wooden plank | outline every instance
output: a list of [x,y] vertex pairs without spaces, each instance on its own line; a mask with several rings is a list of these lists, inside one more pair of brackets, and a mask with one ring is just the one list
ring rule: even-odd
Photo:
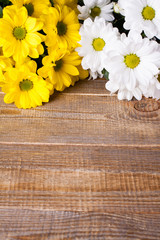
[[83,146],[48,145],[16,144],[1,144],[0,167],[0,208],[39,209],[73,211],[91,211],[122,214],[127,213],[154,213],[156,214],[160,212],[160,197],[159,193],[160,189],[159,158],[160,148],[146,147],[127,147]]
[[140,172],[132,173],[134,172],[122,172],[118,173],[95,170],[83,170],[75,169],[77,170],[68,169],[61,170],[53,169],[25,169],[20,167],[7,169],[2,166],[0,173],[0,208],[9,208],[32,209],[60,210],[67,211],[92,211],[112,213],[137,213],[160,213],[160,174]]
[[[82,80],[78,82],[72,87],[66,88],[64,92],[62,93],[67,94],[71,94],[78,95],[76,94],[83,95],[92,95],[109,96],[110,94],[110,92],[109,91],[105,89],[105,83],[107,82],[106,79],[102,79],[90,80],[86,79],[88,80]],[[114,93],[113,95],[115,95]]]
[[[45,118],[60,118],[62,117],[67,119],[70,118],[78,118],[80,113],[81,115],[81,119],[82,119],[86,118],[88,113],[88,119],[100,119],[105,120],[107,116],[104,116],[106,112],[106,107],[108,108],[109,107],[108,112],[113,114],[113,110],[116,110],[119,108],[115,105],[119,102],[118,101],[115,97],[109,97],[84,95],[73,95],[62,93],[56,93],[53,97],[50,102],[40,107],[38,107],[34,109],[25,110],[16,108],[13,104],[5,104],[3,101],[3,96],[0,95],[0,117],[7,117],[11,118],[12,117],[28,117],[41,118],[42,116]],[[55,115],[55,113],[63,113],[63,116],[59,114],[60,115]],[[112,109],[108,106],[112,104],[113,105],[113,109]],[[121,102],[122,105],[124,105],[124,102]]]
[[14,168],[23,169],[50,170],[73,170],[100,171],[112,173],[125,173],[129,172],[133,173],[137,173],[160,174],[160,147],[127,147],[109,146],[110,147],[103,146],[91,146],[61,145],[39,145],[25,144],[1,144],[0,147],[1,151],[0,158],[0,169],[16,169]]
[[108,92],[104,89],[105,80],[85,81],[77,83],[75,87],[67,89],[62,93],[57,93],[51,98],[51,102],[35,109],[27,110],[18,109],[13,105],[4,105],[3,100],[4,93],[0,93],[0,197],[0,240],[14,240],[79,239],[88,240],[92,239],[135,240],[158,240],[160,236],[159,226],[160,222],[160,172],[159,168],[160,150],[160,105],[158,101],[149,100],[135,101],[118,101],[116,96],[110,97]]
[[[15,109],[17,108],[13,105],[4,105],[2,102],[0,109],[0,137],[0,143],[7,142],[25,142],[59,144],[63,143],[68,144],[93,144],[116,145],[158,145],[159,147],[160,131],[160,109],[150,112],[141,112],[135,109],[135,104],[136,102],[118,101],[116,97],[90,96],[73,96],[63,94],[58,94],[54,101],[47,104],[39,108],[28,110]],[[159,108],[159,103],[156,104]]]
[[0,210],[0,239],[3,240],[61,240],[96,240],[102,240],[106,239],[119,240],[130,240],[134,239],[157,240],[160,238],[160,232],[159,225],[160,219],[158,215],[148,214],[139,215],[135,214],[126,215],[112,214],[108,214],[91,212],[87,213],[79,212],[69,212],[57,211],[53,212],[43,211],[17,210],[18,209],[12,210],[7,209],[5,210]]
[[[58,118],[62,117],[68,119],[72,118],[73,119],[77,119],[81,115],[81,119],[92,119],[107,120],[108,117],[112,120],[119,120],[128,121],[133,120],[137,122],[142,120],[147,122],[154,123],[157,121],[160,121],[160,103],[157,101],[149,99],[146,99],[144,103],[150,105],[151,103],[155,103],[157,108],[153,111],[144,111],[142,107],[142,111],[138,111],[135,107],[142,106],[144,105],[138,105],[139,101],[130,101],[132,102],[124,101],[119,101],[116,96],[109,97],[107,96],[90,96],[86,95],[82,96],[76,95],[70,95],[62,93],[56,93],[54,98],[48,103],[34,109],[20,109],[16,108],[14,104],[5,104],[1,95],[0,96],[0,117],[10,117],[8,118],[15,117],[27,117],[42,118],[40,117],[47,118]],[[61,116],[60,113],[64,113]],[[57,113],[59,115],[54,115]]]

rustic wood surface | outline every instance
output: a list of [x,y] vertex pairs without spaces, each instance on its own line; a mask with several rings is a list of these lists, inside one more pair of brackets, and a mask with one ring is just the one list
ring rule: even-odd
[[148,98],[138,102],[134,100],[130,102],[124,101],[118,101],[116,95],[111,95],[104,89],[105,79],[92,81],[82,81],[61,93],[55,93],[49,103],[35,109],[27,110],[18,109],[13,105],[4,105],[3,100],[4,93],[0,93],[0,240],[133,240],[160,240],[160,102]]

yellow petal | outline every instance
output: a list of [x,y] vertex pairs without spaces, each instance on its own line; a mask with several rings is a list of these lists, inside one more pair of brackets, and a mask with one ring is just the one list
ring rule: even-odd
[[[24,58],[28,56],[29,52],[29,47],[27,43],[25,42],[27,41],[22,40],[21,43],[21,53],[23,57]],[[20,49],[17,50],[20,51]]]
[[10,42],[5,42],[5,44],[3,46],[3,54],[5,57],[9,57],[13,55],[15,51],[15,47],[14,44],[8,43]]
[[34,61],[29,61],[27,64],[27,65],[29,68],[31,72],[36,73],[37,67],[37,63]]
[[44,52],[44,48],[42,44],[39,44],[37,47],[37,48],[39,55],[42,55]]
[[41,42],[41,38],[36,34],[32,33],[28,33],[26,36],[25,40],[31,45],[36,46],[40,44]]
[[25,29],[26,27],[27,32],[29,32],[35,27],[36,23],[36,19],[31,17],[28,17],[28,18],[25,24]]
[[63,67],[63,71],[64,71],[69,74],[73,76],[79,75],[79,71],[78,70],[75,66],[67,64],[64,64]]
[[38,50],[36,48],[32,47],[30,49],[29,56],[32,58],[38,58],[39,56]]
[[20,26],[24,25],[28,17],[28,13],[26,8],[24,7],[21,8],[17,10],[17,15],[16,13],[13,17],[15,25],[17,26],[22,25]]
[[79,77],[81,80],[86,79],[89,75],[89,71],[88,70],[84,70],[80,64],[77,68],[78,68],[79,72]]
[[43,22],[37,20],[35,27],[32,29],[32,32],[36,32],[41,30],[43,27]]
[[14,93],[10,92],[8,93],[4,96],[4,102],[8,104],[15,102],[14,101],[14,96],[15,98]]

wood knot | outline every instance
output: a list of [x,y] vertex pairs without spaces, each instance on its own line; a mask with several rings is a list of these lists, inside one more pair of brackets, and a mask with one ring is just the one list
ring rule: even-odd
[[160,107],[160,103],[158,101],[151,99],[142,99],[142,100],[137,102],[134,104],[134,108],[138,111],[143,112],[150,112],[157,111]]

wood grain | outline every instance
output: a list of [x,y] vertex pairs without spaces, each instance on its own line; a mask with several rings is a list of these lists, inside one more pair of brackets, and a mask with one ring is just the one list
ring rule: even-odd
[[160,174],[160,163],[159,159],[160,155],[160,147],[145,147],[135,146],[129,147],[121,146],[93,146],[95,145],[86,146],[58,144],[56,145],[26,144],[22,143],[22,144],[5,143],[0,145],[3,154],[0,154],[0,168],[10,169],[14,168],[22,169],[53,170],[55,169],[64,171],[65,170],[73,170],[100,171],[112,173],[119,173],[123,172],[125,173],[129,172],[134,173],[143,173]]
[[62,93],[55,93],[49,103],[35,109],[26,110],[18,109],[12,104],[6,106],[3,101],[4,94],[0,92],[0,240],[81,240],[156,240],[160,239],[160,142],[160,102],[150,99],[143,99],[139,102],[135,100],[131,101],[118,101],[116,95],[111,96],[104,88],[105,80],[101,79],[93,81],[84,80],[78,83],[73,87],[67,89]]
[[40,108],[29,110],[18,110],[12,105],[2,105],[0,108],[0,121],[4,123],[0,125],[0,133],[1,137],[0,142],[26,142],[49,143],[56,144],[54,143],[77,144],[95,144],[118,145],[126,145],[124,144],[133,145],[155,145],[159,144],[160,128],[160,110],[152,112],[140,112],[135,109],[133,102],[129,103],[125,101],[118,101],[116,97],[86,96],[73,96],[62,94],[58,94],[54,101],[52,101]]
[[97,171],[82,171],[78,170],[74,171],[72,170],[68,171],[52,170],[42,170],[6,169],[1,169],[0,186],[1,191],[0,202],[0,208],[12,208],[14,207],[22,209],[36,209],[78,211],[94,211],[112,213],[116,211],[118,213],[131,212],[140,213],[144,212],[151,213],[160,213],[159,203],[160,201],[159,190],[160,180],[160,176],[154,174],[136,173],[108,173]]
[[82,80],[76,83],[75,86],[68,88],[65,89],[63,93],[63,94],[76,95],[89,95],[110,96],[110,92],[107,90],[105,88],[106,79],[102,79],[90,80],[86,79],[88,80]]
[[109,214],[91,212],[87,213],[81,212],[61,212],[57,211],[53,212],[43,211],[17,210],[13,210],[8,209],[4,210],[0,210],[0,229],[1,233],[0,234],[1,240],[39,240],[37,239],[46,240],[59,240],[63,239],[68,240],[74,239],[93,240],[100,239],[98,240],[106,239],[121,240],[136,239],[155,240],[159,239],[160,234],[159,223],[158,224],[159,219],[157,215],[147,214],[140,215],[134,214],[127,215]]

